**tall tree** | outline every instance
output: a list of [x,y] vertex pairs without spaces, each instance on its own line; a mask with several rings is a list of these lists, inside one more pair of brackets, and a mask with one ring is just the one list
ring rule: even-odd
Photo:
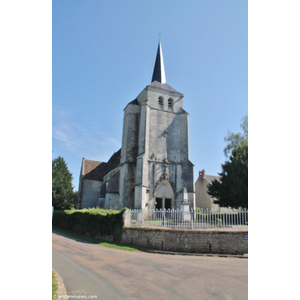
[[248,143],[248,115],[246,115],[246,116],[242,118],[240,126],[242,130],[242,133],[233,133],[230,131],[228,131],[227,135],[224,139],[227,144],[225,148],[224,149],[224,153],[227,159],[231,154],[233,149],[244,144]]
[[65,161],[61,156],[60,156],[52,160],[52,206],[57,209],[70,209],[75,207],[74,203],[75,201],[75,193],[73,192],[72,179],[72,175],[69,170]]
[[212,181],[212,183],[208,185],[208,194],[217,199],[213,202],[221,207],[225,207],[240,208],[238,207],[248,208],[248,143],[244,142],[239,146],[232,150],[232,154],[229,159],[226,163],[222,165],[222,172],[218,174],[221,176],[220,182],[216,180]]

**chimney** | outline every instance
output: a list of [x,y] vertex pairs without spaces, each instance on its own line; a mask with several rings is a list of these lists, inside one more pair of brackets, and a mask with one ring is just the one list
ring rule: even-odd
[[203,168],[203,170],[199,172],[199,177],[204,178],[205,176],[205,171]]

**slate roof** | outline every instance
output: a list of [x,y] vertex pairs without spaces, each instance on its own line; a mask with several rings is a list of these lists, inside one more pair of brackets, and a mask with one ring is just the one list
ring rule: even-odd
[[220,176],[210,175],[205,175],[205,177],[201,177],[205,180],[206,180],[209,185],[212,181],[216,180],[220,181]]
[[115,168],[120,164],[121,152],[121,147],[118,151],[113,154],[107,163],[108,167],[106,173],[106,174],[108,173]]
[[[163,84],[157,81],[153,81],[151,84],[146,87],[146,88],[150,86],[158,88],[169,91],[179,93],[177,94],[184,95],[182,94],[169,85],[165,83],[166,84]],[[131,104],[134,105],[140,105],[137,99],[137,98],[133,100],[127,104],[124,110],[125,110],[127,106]],[[186,113],[188,112],[185,112],[183,109],[183,113]]]
[[188,114],[181,106],[178,111],[178,114]]
[[153,74],[151,82],[155,81],[155,80],[159,82],[164,84],[166,83],[166,79],[165,72],[163,56],[162,49],[160,41],[159,40],[158,46],[156,58]]
[[128,103],[128,106],[130,104],[135,105],[139,105],[139,103],[137,99],[134,100]]
[[157,81],[153,81],[150,85],[151,86],[159,88],[170,91],[175,92],[181,94],[181,93],[176,90],[172,87],[166,83],[163,84]]

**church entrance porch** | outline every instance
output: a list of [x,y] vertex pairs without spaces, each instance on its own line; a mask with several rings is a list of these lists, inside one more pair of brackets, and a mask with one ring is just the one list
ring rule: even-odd
[[156,189],[154,195],[155,203],[154,208],[158,210],[163,209],[167,210],[170,209],[174,209],[174,194],[171,186],[169,182],[164,180]]
[[154,208],[159,209],[165,209],[167,210],[172,208],[171,205],[171,199],[169,198],[156,198],[156,207]]

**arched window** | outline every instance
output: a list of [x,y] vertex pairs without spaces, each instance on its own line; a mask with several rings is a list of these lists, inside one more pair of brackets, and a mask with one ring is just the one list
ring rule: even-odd
[[158,104],[162,109],[163,105],[163,100],[164,100],[162,96],[161,95],[158,99]]
[[173,106],[173,100],[174,99],[170,98],[168,100],[168,108],[172,108]]

